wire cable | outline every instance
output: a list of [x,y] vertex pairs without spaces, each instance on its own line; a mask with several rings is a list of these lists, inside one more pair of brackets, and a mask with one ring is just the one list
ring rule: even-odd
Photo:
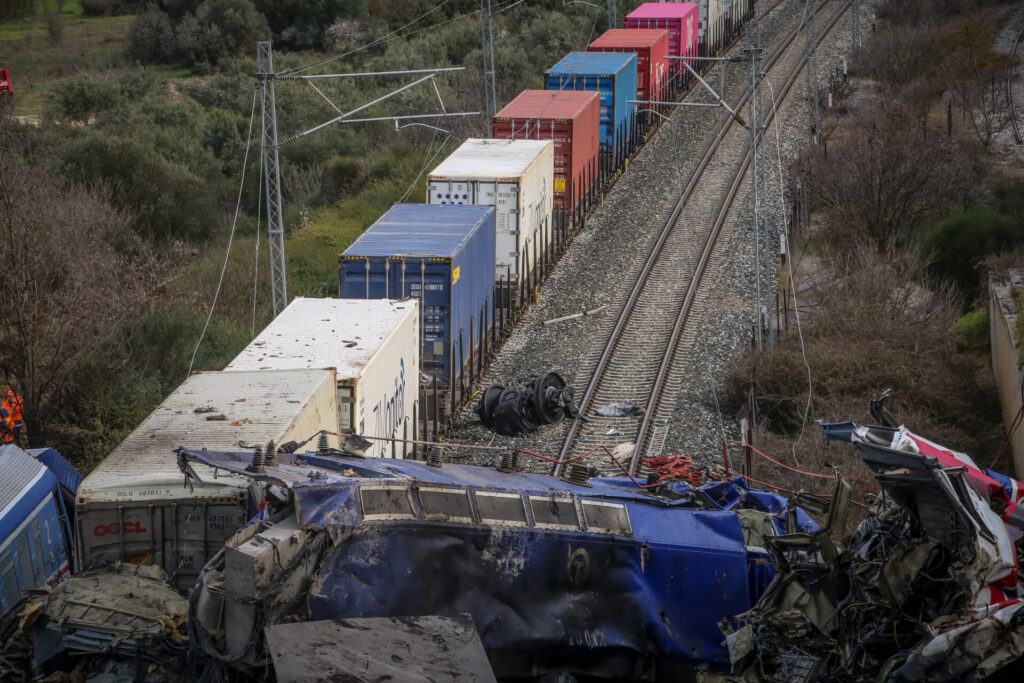
[[217,287],[203,329],[195,347],[191,358],[187,377],[191,375],[195,360],[200,346],[209,327],[224,280],[230,256],[237,224],[244,187],[248,156],[251,145],[251,136],[255,114],[255,108],[258,92],[258,87],[254,91],[249,124],[248,128],[246,146],[242,167],[237,200],[225,255]]
[[[448,4],[452,0],[442,0],[442,2],[410,22],[360,47],[341,54],[314,63],[304,67],[298,67],[285,70],[277,75],[279,76],[304,72],[368,49],[388,40],[403,30],[415,24]],[[426,28],[435,28],[441,24],[436,24]],[[461,16],[468,16],[474,13],[469,13]],[[478,9],[475,13],[479,13]]]
[[[803,436],[812,403],[813,389],[812,373],[807,356],[795,286],[792,267],[793,254],[789,253],[786,258],[790,288],[793,299],[793,305],[802,358],[807,372],[808,390],[808,396],[802,420],[800,433],[794,443],[795,451],[795,443]],[[777,117],[776,100],[774,89],[770,79],[764,79],[770,89],[772,100],[772,109],[776,141],[776,147],[779,178],[779,189],[781,205],[784,213],[786,204],[781,157],[781,145],[779,131],[780,124]]]
[[264,158],[261,154],[260,161],[260,171],[258,182],[257,218],[256,231],[256,239],[254,252],[253,273],[253,303],[251,327],[251,338],[255,338],[255,325],[257,313],[258,285],[258,269],[261,234],[261,214],[263,191]]

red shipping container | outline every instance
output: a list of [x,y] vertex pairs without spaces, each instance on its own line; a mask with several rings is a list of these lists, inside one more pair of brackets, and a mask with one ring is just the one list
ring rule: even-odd
[[573,208],[592,183],[597,166],[600,129],[600,94],[596,91],[525,90],[493,117],[493,137],[497,139],[529,139],[554,141],[554,177],[553,199],[555,208]]
[[[638,8],[626,16],[624,23],[625,28],[640,29],[665,29],[669,31],[669,55],[678,57],[697,56],[699,39],[699,6],[695,3],[649,3],[642,3]],[[672,72],[683,70],[682,64],[675,60],[672,60]]]
[[[667,57],[669,53],[669,31],[665,29],[610,29],[588,46],[588,51],[597,52],[634,53],[637,57],[637,99],[647,101],[659,99],[662,88],[667,82],[670,66]],[[643,109],[644,105],[638,105],[637,109]]]

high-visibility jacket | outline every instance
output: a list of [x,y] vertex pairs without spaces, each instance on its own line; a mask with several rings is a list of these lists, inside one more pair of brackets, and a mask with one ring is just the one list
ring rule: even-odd
[[13,443],[15,439],[14,434],[14,425],[13,414],[5,407],[0,407],[0,443]]
[[9,413],[15,424],[20,425],[23,421],[23,399],[15,395],[9,393],[3,404],[3,408]]

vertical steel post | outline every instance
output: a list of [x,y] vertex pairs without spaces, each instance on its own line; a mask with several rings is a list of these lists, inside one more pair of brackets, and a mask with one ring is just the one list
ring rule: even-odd
[[261,96],[262,124],[262,147],[269,242],[270,267],[273,312],[275,316],[288,305],[286,277],[286,265],[283,238],[284,230],[281,192],[274,80],[271,42],[257,42],[257,57],[258,65],[257,80]]
[[750,193],[752,217],[752,229],[755,253],[755,314],[756,318],[755,331],[756,348],[759,352],[763,347],[761,318],[762,304],[761,279],[761,242],[759,212],[759,173],[758,169],[760,160],[757,147],[759,140],[759,120],[757,114],[757,98],[756,87],[757,63],[756,50],[751,41],[751,30],[749,24],[745,28],[744,32],[747,67],[747,91],[749,147],[749,166],[748,171],[751,181]]
[[807,81],[807,92],[809,133],[814,144],[817,145],[819,140],[819,97],[817,73],[815,16],[817,0],[805,0],[804,25],[805,30],[807,59],[805,69]]
[[617,5],[616,0],[608,0],[607,4],[608,18],[608,27],[611,29],[616,28],[618,23],[617,16]]
[[488,137],[492,137],[492,119],[496,112],[496,97],[495,68],[491,0],[481,0],[481,23],[482,49],[485,103],[484,112]]

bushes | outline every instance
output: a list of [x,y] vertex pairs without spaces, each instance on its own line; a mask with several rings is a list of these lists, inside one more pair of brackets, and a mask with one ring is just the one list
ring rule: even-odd
[[1009,218],[982,207],[978,207],[959,212],[931,226],[924,231],[921,242],[925,251],[931,258],[931,270],[936,276],[955,283],[970,300],[976,298],[982,290],[980,263],[988,255],[1011,250],[1024,242],[1024,234],[1019,225]]
[[165,13],[158,10],[150,10],[136,17],[129,28],[129,44],[128,51],[129,57],[141,64],[153,64],[164,63],[170,60],[175,53],[176,47],[174,32],[169,18]]
[[188,65],[204,70],[227,57],[254,50],[256,42],[268,38],[266,19],[255,9],[250,0],[203,0],[194,13],[185,15],[175,29],[178,56]]

